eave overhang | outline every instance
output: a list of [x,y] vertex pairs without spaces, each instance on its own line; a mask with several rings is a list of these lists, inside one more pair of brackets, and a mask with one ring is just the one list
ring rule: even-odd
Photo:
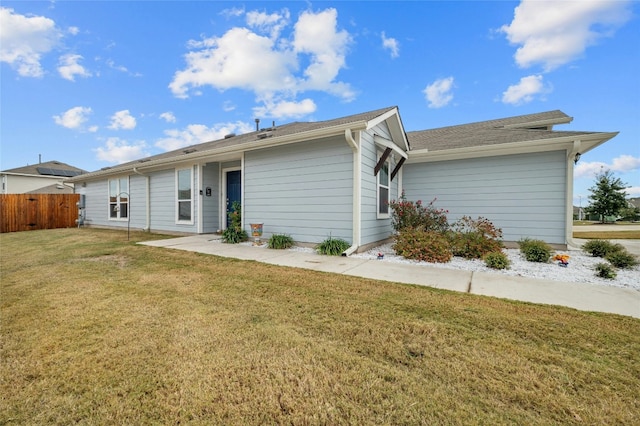
[[355,121],[334,126],[286,135],[254,140],[235,145],[201,151],[197,151],[175,156],[154,160],[148,160],[142,159],[135,163],[130,163],[120,166],[116,166],[67,179],[64,181],[72,183],[102,179],[106,177],[131,173],[158,170],[164,166],[188,163],[196,163],[202,160],[215,161],[219,158],[228,158],[233,155],[239,155],[244,152],[268,148],[334,136],[343,136],[347,130],[356,131],[366,130],[369,121]]
[[581,143],[581,154],[586,153],[616,136],[619,132],[606,132],[602,133],[587,133],[580,135],[563,136],[545,139],[488,145],[432,151],[426,149],[413,151],[410,151],[406,164],[455,160],[486,157],[530,153],[564,150],[572,150],[574,146],[573,142],[579,140]]

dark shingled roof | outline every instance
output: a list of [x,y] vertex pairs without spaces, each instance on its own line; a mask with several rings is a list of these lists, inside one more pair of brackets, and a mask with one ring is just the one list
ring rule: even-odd
[[285,136],[293,134],[299,134],[324,128],[328,128],[353,123],[364,122],[372,120],[397,107],[388,107],[385,108],[331,120],[312,122],[295,122],[262,129],[244,134],[236,135],[213,141],[205,142],[185,147],[179,149],[148,157],[114,167],[132,166],[141,163],[175,157],[177,158],[186,153],[199,152],[204,152],[251,142],[263,140],[260,136],[262,134],[270,138]]
[[5,170],[2,172],[21,174],[45,176],[69,177],[87,173],[87,171],[69,165],[58,161],[49,161],[45,162],[21,167]]
[[586,132],[567,132],[551,131],[553,124],[563,124],[571,121],[571,117],[558,110],[545,112],[452,126],[420,131],[407,132],[407,137],[411,146],[412,150],[426,149],[432,151],[490,145],[556,138],[565,136],[584,135]]

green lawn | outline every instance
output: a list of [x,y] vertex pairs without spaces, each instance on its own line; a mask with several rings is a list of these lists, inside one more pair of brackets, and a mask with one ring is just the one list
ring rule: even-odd
[[628,317],[581,312],[565,308],[534,305],[464,294],[137,245],[136,241],[160,236],[132,232],[130,242],[125,232],[89,229],[71,229],[0,234],[1,263],[0,424],[373,424],[526,424],[640,424],[640,320]]

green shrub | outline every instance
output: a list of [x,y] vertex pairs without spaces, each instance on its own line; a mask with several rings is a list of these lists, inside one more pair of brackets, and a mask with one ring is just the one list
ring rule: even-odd
[[533,262],[544,263],[548,262],[550,257],[553,250],[546,242],[540,240],[525,238],[518,242],[520,249],[520,251],[524,256],[527,261]]
[[270,238],[268,242],[268,247],[274,249],[286,249],[291,247],[295,244],[293,238],[287,235],[279,234],[273,234]]
[[392,226],[396,232],[400,232],[406,229],[415,229],[420,228],[426,231],[446,232],[449,227],[448,221],[446,215],[448,211],[441,209],[436,209],[433,205],[437,199],[432,200],[427,206],[423,206],[421,199],[415,202],[406,200],[404,189],[403,189],[400,199],[391,201],[389,205],[391,212]]
[[492,252],[500,251],[502,247],[502,243],[500,240],[502,233],[501,229],[497,228],[488,219],[481,217],[474,219],[468,216],[463,216],[451,226],[452,232],[449,233],[451,240],[453,255],[462,257],[468,259],[480,259],[485,255]]
[[606,263],[599,263],[595,266],[596,276],[607,279],[614,279],[617,275],[614,269],[610,264]]
[[489,253],[484,256],[484,260],[487,267],[494,269],[509,269],[510,265],[510,261],[505,253],[496,251]]
[[248,234],[242,227],[241,222],[241,204],[237,201],[232,204],[231,210],[228,212],[231,218],[231,222],[229,227],[223,231],[222,236],[222,241],[225,243],[236,244],[248,240]]
[[614,244],[607,240],[596,239],[587,241],[582,247],[582,250],[590,254],[595,257],[599,257],[604,258],[609,254],[620,251],[624,250],[623,246],[619,244]]
[[611,263],[614,267],[622,269],[630,269],[639,264],[637,258],[626,250],[614,251],[616,252],[608,253],[604,258]]
[[334,239],[330,237],[321,243],[316,246],[316,251],[321,254],[326,255],[340,255],[351,246],[347,241],[340,239]]
[[396,236],[396,240],[393,247],[397,254],[408,259],[423,261],[434,263],[445,263],[450,261],[453,255],[451,249],[450,242],[447,237],[443,233],[418,229],[405,229]]

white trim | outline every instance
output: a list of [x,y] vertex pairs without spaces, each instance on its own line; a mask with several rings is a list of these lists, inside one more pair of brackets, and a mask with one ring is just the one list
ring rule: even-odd
[[[192,165],[190,166],[181,168],[177,168],[174,170],[175,182],[175,190],[174,194],[175,208],[175,221],[176,225],[194,225],[194,201],[195,189],[194,180],[194,166]],[[186,199],[182,200],[178,199],[179,193],[179,172],[184,170],[188,170],[190,174],[190,179],[191,183],[190,190],[191,188],[190,207],[190,220],[179,220],[179,207],[180,201],[187,201]]]
[[[391,160],[390,155],[384,162],[379,172],[376,176],[376,219],[390,219],[389,207],[387,207],[387,213],[380,213],[380,187],[386,187],[387,191],[387,203],[391,202],[390,201],[391,191],[391,181],[390,177],[391,169]],[[387,177],[388,181],[386,185],[381,185],[380,180],[381,172],[385,165],[387,166]],[[382,154],[378,152],[377,155],[378,161]]]
[[198,183],[197,196],[197,208],[198,212],[197,231],[198,235],[203,233],[203,207],[204,191],[204,187],[202,183],[203,181],[203,166],[200,164],[197,165],[198,176],[197,183]]
[[541,140],[527,141],[462,148],[433,151],[429,151],[425,149],[412,151],[409,152],[409,157],[405,164],[421,163],[485,157],[538,152],[546,152],[564,150],[570,150],[573,146],[574,140],[580,139],[582,143],[581,153],[583,154],[606,142],[617,135],[619,132],[609,132],[607,133],[598,133],[578,135],[572,135]]
[[568,247],[580,248],[580,244],[579,244],[573,240],[573,183],[574,161],[576,154],[580,153],[581,147],[581,140],[575,140],[571,150],[567,150],[566,185],[566,197],[565,204],[566,208],[565,241]]
[[227,173],[234,171],[241,171],[241,203],[244,207],[244,191],[242,182],[244,177],[242,171],[243,170],[244,156],[242,157],[240,167],[237,166],[224,168],[220,168],[221,175],[219,180],[220,184],[219,193],[220,193],[219,214],[219,219],[220,229],[223,230],[227,229]]
[[360,145],[361,137],[361,132],[356,133],[357,141],[353,138],[352,132],[349,130],[345,130],[345,138],[348,145],[352,148],[353,154],[353,174],[352,211],[352,245],[341,255],[347,256],[356,251],[361,244],[361,192],[362,178],[361,174],[362,164]]
[[400,149],[394,142],[378,135],[374,135],[374,142],[376,145],[381,146],[385,148],[389,148],[400,155],[401,156],[406,159],[408,159],[408,154]]
[[[113,177],[111,179],[107,179],[107,221],[116,222],[129,222],[131,213],[130,214],[131,206],[131,195],[130,193],[131,189],[130,185],[131,185],[130,179],[128,175],[125,176]],[[116,205],[119,209],[120,204],[127,204],[127,217],[120,217],[120,212],[118,209],[118,217],[111,217],[111,189],[110,185],[111,181],[117,181],[117,186]],[[121,191],[121,186],[119,181],[126,178],[127,182],[127,191]],[[120,194],[127,193],[127,203],[120,203]]]

